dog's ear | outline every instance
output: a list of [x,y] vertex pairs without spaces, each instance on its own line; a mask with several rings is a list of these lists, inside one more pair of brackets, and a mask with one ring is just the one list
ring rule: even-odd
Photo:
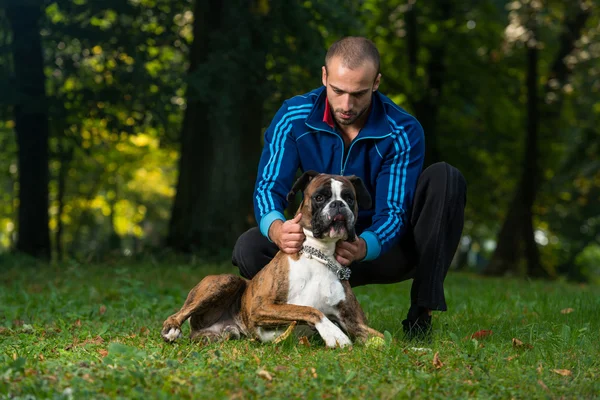
[[371,196],[366,187],[362,179],[357,176],[353,175],[347,177],[353,185],[355,190],[359,208],[370,209],[372,206],[372,200]]
[[296,181],[292,187],[289,193],[287,194],[286,199],[289,203],[298,191],[302,191],[306,188],[308,184],[315,176],[319,175],[319,173],[313,170],[310,170],[303,173]]

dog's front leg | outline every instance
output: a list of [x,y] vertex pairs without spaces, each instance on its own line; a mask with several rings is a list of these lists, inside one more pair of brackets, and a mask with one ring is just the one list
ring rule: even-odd
[[257,327],[263,327],[288,324],[294,321],[308,324],[316,329],[325,342],[327,347],[344,347],[351,344],[351,341],[346,334],[330,320],[320,311],[312,307],[287,304],[261,304],[253,309],[252,312],[254,323]]
[[384,335],[380,332],[368,326],[366,317],[355,295],[347,283],[345,287],[346,300],[339,305],[340,323],[353,340],[357,339],[365,343],[370,337],[377,337],[384,338]]

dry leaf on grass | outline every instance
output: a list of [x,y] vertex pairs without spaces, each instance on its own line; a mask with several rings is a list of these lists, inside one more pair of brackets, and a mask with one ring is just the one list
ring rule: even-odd
[[544,390],[549,391],[549,389],[547,385],[541,380],[538,380],[538,383]]
[[106,357],[108,355],[108,351],[105,349],[99,349],[98,352],[102,357]]
[[567,314],[571,313],[575,311],[573,308],[566,308],[562,310],[561,311],[562,314]]
[[471,339],[479,339],[487,337],[492,335],[494,331],[490,330],[479,330],[471,335],[470,338]]
[[533,348],[533,345],[525,343],[524,344],[521,340],[514,338],[512,340],[513,347],[524,347],[529,349]]
[[273,378],[271,374],[267,371],[263,369],[262,369],[258,371],[258,376],[269,381],[271,381]]
[[104,314],[106,311],[106,307],[105,305],[101,305],[99,309],[100,316],[101,315],[105,315]]
[[310,343],[307,337],[308,336],[303,336],[299,338],[299,344],[308,347],[310,347]]
[[439,357],[439,352],[436,352],[433,358],[433,363],[432,361],[434,368],[435,366],[437,370],[438,369],[442,368],[444,364],[442,362]]
[[81,345],[92,344],[100,344],[104,343],[104,340],[99,336],[95,337],[97,338],[90,339],[86,339],[83,343],[82,341]]
[[569,370],[565,369],[553,369],[552,372],[554,372],[560,375],[565,376],[571,376],[572,374],[573,373]]
[[295,327],[297,323],[296,321],[293,321],[287,329],[273,341],[275,344],[280,342],[283,341],[289,337]]
[[507,361],[511,361],[519,356],[517,355],[513,355],[506,358]]

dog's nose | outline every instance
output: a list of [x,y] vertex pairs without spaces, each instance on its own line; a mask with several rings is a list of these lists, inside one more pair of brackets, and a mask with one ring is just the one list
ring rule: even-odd
[[340,200],[336,200],[338,201],[332,201],[330,204],[330,208],[344,208],[345,206],[344,202]]

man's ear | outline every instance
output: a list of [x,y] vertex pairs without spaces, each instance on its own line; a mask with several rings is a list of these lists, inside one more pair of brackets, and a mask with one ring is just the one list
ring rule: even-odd
[[355,190],[358,204],[359,207],[365,209],[370,209],[372,206],[372,200],[371,196],[366,187],[363,181],[360,177],[354,175],[347,177],[353,185]]
[[303,191],[311,180],[316,176],[320,174],[314,170],[310,170],[303,173],[296,181],[292,187],[289,193],[287,194],[286,199],[289,203],[298,191]]

